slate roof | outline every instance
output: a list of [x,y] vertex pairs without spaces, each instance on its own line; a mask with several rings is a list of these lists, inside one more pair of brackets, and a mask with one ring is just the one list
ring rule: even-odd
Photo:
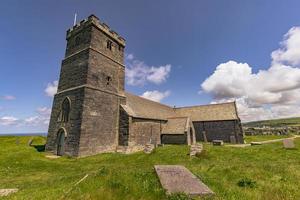
[[186,116],[190,117],[192,121],[216,121],[231,120],[235,120],[239,119],[238,116],[236,108],[235,102],[228,102],[230,103],[213,104],[197,106],[185,107],[177,108],[175,113],[179,116]]
[[187,117],[177,117],[175,118],[169,118],[167,119],[168,121],[165,125],[162,130],[162,134],[182,134],[186,131],[188,130],[189,126],[189,118]]
[[167,120],[168,117],[174,116],[175,112],[174,112],[173,108],[163,104],[146,99],[142,97],[131,94],[126,92],[125,94],[126,98],[126,106],[122,105],[122,106],[127,113],[131,116],[141,118],[154,119],[158,119]]
[[132,117],[149,119],[170,120],[173,118],[184,117],[189,117],[191,121],[216,121],[231,120],[235,120],[239,119],[237,113],[235,102],[224,103],[220,104],[214,104],[195,106],[174,108],[157,102],[152,101],[136,95],[131,94],[127,92],[125,93],[126,99],[126,105],[121,105],[126,112]]

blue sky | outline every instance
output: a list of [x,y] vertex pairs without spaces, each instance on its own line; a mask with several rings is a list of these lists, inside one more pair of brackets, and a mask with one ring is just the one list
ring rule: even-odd
[[[132,0],[128,1],[116,0],[99,1],[61,0],[41,1],[26,0],[22,1],[10,0],[0,1],[0,69],[0,133],[31,132],[42,132],[47,131],[47,122],[52,103],[52,97],[47,96],[45,90],[53,81],[58,80],[61,62],[63,58],[66,44],[65,37],[67,29],[71,27],[73,23],[74,13],[78,13],[78,20],[83,19],[93,13],[126,39],[126,63],[134,74],[137,63],[145,71],[145,80],[138,84],[126,84],[126,89],[136,94],[155,99],[173,106],[195,105],[235,100],[239,102],[242,118],[249,120],[299,115],[291,112],[299,105],[283,99],[282,91],[293,91],[284,95],[298,98],[299,79],[298,74],[299,63],[293,52],[297,52],[299,33],[296,28],[300,25],[300,1],[258,0],[201,0],[181,1],[177,0],[161,1]],[[281,68],[286,74],[286,79],[290,80],[288,89],[284,88],[278,94],[278,89],[269,89],[281,84],[281,80],[270,69],[275,61],[289,68]],[[251,97],[253,89],[242,85],[253,85],[259,88],[267,79],[276,81],[265,83],[270,87],[257,92],[256,97]],[[156,82],[148,78],[151,73],[151,69],[163,77]],[[271,58],[271,53],[277,50],[281,50],[279,56]],[[215,68],[223,63],[223,67]],[[262,69],[266,73],[258,73]],[[281,95],[281,100],[275,98]],[[277,74],[284,73],[279,70]],[[233,82],[237,85],[232,87]],[[291,30],[295,26],[295,31]]]

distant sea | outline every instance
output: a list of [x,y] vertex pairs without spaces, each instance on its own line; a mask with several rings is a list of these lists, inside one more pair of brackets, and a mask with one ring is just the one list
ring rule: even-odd
[[4,134],[0,133],[0,137],[3,136],[47,136],[47,133],[14,133]]

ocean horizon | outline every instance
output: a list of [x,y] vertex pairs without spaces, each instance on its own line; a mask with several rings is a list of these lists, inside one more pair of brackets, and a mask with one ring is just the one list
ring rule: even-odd
[[3,136],[47,136],[47,133],[0,133],[0,137]]

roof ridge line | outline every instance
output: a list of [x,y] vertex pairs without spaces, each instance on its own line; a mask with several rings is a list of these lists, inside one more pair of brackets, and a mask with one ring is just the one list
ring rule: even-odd
[[189,106],[176,107],[175,109],[185,108],[198,107],[210,106],[221,105],[228,104],[232,104],[235,102],[233,101],[231,102],[226,102],[222,103],[210,104],[199,105]]
[[170,106],[159,102],[157,102],[146,98],[132,93],[125,91],[125,93],[135,96],[139,98],[143,98],[141,99],[152,102],[156,104],[157,104],[167,107],[171,109],[174,109]]

